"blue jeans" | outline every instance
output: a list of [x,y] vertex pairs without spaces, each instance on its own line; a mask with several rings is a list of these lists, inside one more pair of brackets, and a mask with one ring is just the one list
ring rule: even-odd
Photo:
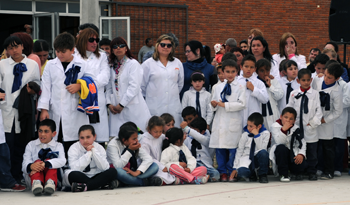
[[[263,175],[267,175],[268,171],[269,161],[269,155],[267,151],[265,150],[260,150],[254,157],[254,162],[255,168],[258,168],[257,172],[259,177],[260,176]],[[237,171],[237,178],[249,178],[253,172],[254,174],[256,170],[252,170],[252,168],[250,164],[249,168],[243,167],[238,168]]]
[[207,168],[207,173],[210,177],[209,180],[212,181],[212,179],[215,179],[215,181],[219,181],[220,177],[220,173],[215,168],[206,166],[202,161],[197,161],[197,167],[203,166]]
[[216,157],[218,165],[218,170],[220,174],[225,174],[229,173],[230,174],[233,170],[233,164],[235,159],[236,149],[221,149],[217,148],[216,151]]
[[144,185],[143,179],[149,178],[150,177],[154,175],[158,172],[158,166],[156,163],[152,163],[150,167],[142,174],[138,175],[140,176],[135,177],[129,174],[122,168],[117,168],[117,179],[121,182],[127,185],[131,185],[142,186]]
[[0,187],[5,188],[13,188],[16,183],[15,179],[12,176],[11,171],[11,167],[10,152],[7,143],[4,143],[0,144]]

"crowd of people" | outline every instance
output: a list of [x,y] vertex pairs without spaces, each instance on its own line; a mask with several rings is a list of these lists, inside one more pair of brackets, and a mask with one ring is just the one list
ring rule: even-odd
[[[34,40],[26,33],[13,33],[4,42],[4,57],[0,62],[0,164],[0,190],[5,191],[23,191],[28,187],[36,197],[43,194],[50,195],[57,190],[79,192],[100,189],[111,189],[127,186],[154,186],[188,184],[204,184],[208,182],[228,182],[248,181],[268,183],[269,170],[283,182],[302,180],[306,174],[309,180],[331,179],[335,176],[340,177],[348,161],[347,138],[350,134],[348,108],[350,104],[349,79],[347,65],[340,62],[337,55],[338,47],[334,42],[327,43],[323,51],[316,48],[311,49],[308,64],[305,56],[298,53],[296,37],[288,32],[282,35],[279,45],[279,53],[272,55],[260,29],[251,29],[247,40],[243,40],[238,44],[234,38],[228,38],[224,44],[218,43],[212,46],[216,57],[211,57],[210,47],[195,40],[186,42],[181,49],[174,33],[162,34],[153,45],[152,38],[147,38],[136,60],[124,38],[105,39],[99,40],[99,29],[93,24],[79,25],[79,32],[76,38],[65,31],[56,37],[53,44],[56,58],[48,60],[50,47],[45,40]],[[187,59],[184,63],[175,57],[175,49],[183,50]]]

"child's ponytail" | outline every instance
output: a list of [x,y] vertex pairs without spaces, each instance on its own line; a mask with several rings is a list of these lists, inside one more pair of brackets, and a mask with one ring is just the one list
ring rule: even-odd
[[166,139],[163,140],[163,143],[162,150],[167,149],[165,148],[169,147],[170,143],[175,144],[178,140],[183,141],[183,133],[182,129],[174,127],[168,130],[165,135],[166,135]]

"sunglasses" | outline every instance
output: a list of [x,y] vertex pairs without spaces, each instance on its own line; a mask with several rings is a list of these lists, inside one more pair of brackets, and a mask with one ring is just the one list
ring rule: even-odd
[[113,45],[112,49],[113,47],[113,49],[122,48],[126,47],[126,44],[122,44],[118,45]]
[[160,45],[163,49],[164,47],[171,48],[172,46],[172,44],[160,43]]
[[92,38],[92,37],[88,39],[88,42],[93,43],[95,40],[97,44],[98,42],[99,44],[100,39],[98,38]]

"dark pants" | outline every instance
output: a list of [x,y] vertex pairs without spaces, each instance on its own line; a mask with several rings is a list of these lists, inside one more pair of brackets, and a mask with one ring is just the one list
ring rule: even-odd
[[292,162],[290,155],[290,150],[284,145],[281,144],[277,146],[275,151],[276,163],[278,167],[278,172],[281,177],[282,175],[286,177],[290,175],[287,174],[290,169],[291,173],[298,175],[302,174],[307,166],[307,164],[305,160],[300,164],[295,164],[294,159]]
[[334,138],[335,154],[334,163],[334,167],[335,171],[339,171],[342,172],[343,170],[343,159],[345,151],[345,146],[343,145],[347,143],[347,140],[345,139]]
[[63,133],[61,121],[60,120],[59,131],[57,141],[63,144],[65,153],[65,156],[67,160],[67,165],[68,163],[68,151],[71,145],[72,145],[76,142],[78,141],[63,141]]
[[77,171],[73,171],[68,175],[69,183],[71,184],[74,182],[81,183],[85,183],[88,191],[91,190],[95,190],[106,185],[110,182],[116,179],[117,173],[116,169],[114,168],[110,168],[105,171],[98,174],[90,178],[86,176],[83,172]]
[[318,162],[317,169],[322,171],[326,174],[330,174],[332,177],[334,174],[334,161],[335,153],[334,139],[328,140],[324,140],[320,139],[318,143]]
[[12,188],[16,184],[16,180],[12,177],[11,170],[10,149],[9,151],[9,149],[7,143],[4,143],[0,144],[0,187],[3,188]]
[[316,166],[317,166],[318,161],[317,154],[318,142],[313,142],[315,143],[307,143],[306,156],[306,161],[308,166],[307,167],[307,173],[310,174],[316,174],[317,170]]
[[[265,150],[260,150],[254,157],[254,162],[251,162],[251,164],[254,163],[256,169],[257,168],[258,168],[257,172],[259,177],[260,176],[263,175],[267,175],[268,171],[269,161],[269,155],[267,151]],[[252,166],[250,164],[249,168],[243,167],[238,168],[237,171],[238,173],[237,178],[249,178],[252,173],[255,174],[255,170],[252,170]]]

